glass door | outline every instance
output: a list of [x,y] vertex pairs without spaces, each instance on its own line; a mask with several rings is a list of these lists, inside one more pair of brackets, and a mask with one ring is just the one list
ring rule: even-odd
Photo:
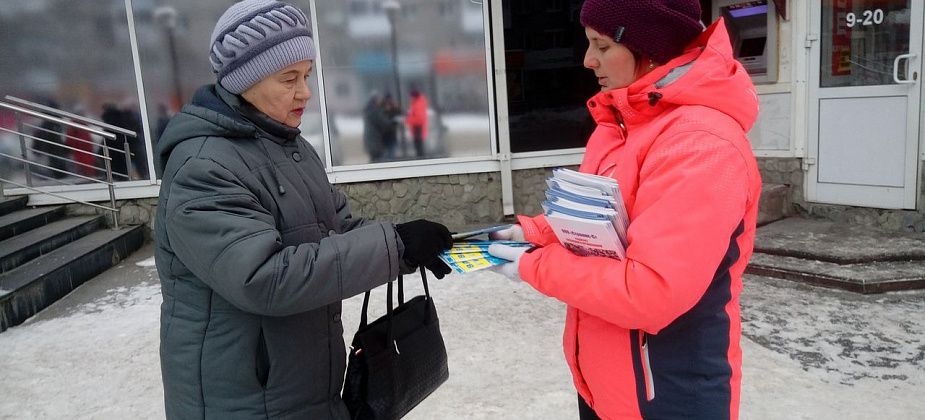
[[813,44],[812,57],[813,68],[817,68],[810,80],[810,105],[809,177],[807,185],[807,197],[809,201],[882,208],[914,208],[917,195],[919,116],[921,105],[922,36],[923,2],[907,0],[822,0],[813,13],[812,32],[820,33],[820,41]]

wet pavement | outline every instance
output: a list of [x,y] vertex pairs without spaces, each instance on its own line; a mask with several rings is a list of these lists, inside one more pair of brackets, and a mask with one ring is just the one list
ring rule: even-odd
[[[742,298],[743,336],[743,369],[741,419],[826,419],[915,418],[925,411],[921,390],[925,387],[925,291],[893,292],[876,295],[863,295],[756,276],[746,276]],[[158,350],[160,290],[155,269],[149,263],[154,248],[148,245],[115,268],[100,275],[26,323],[0,334],[0,419],[115,418],[156,419],[164,417]],[[431,284],[450,358],[450,380],[408,415],[407,419],[577,419],[575,393],[560,349],[565,306],[532,290],[529,286],[483,271],[464,276],[452,275]],[[362,296],[344,301],[345,339],[349,340],[356,328]],[[376,291],[371,307],[384,312],[382,291]],[[413,277],[408,279],[410,297],[422,290]]]
[[743,334],[758,345],[787,356],[800,364],[803,369],[823,377],[828,381],[851,386],[863,379],[873,379],[901,386],[905,384],[925,386],[925,291],[896,292],[876,295],[863,295],[845,291],[813,287],[776,279],[748,276],[741,301],[742,310]]

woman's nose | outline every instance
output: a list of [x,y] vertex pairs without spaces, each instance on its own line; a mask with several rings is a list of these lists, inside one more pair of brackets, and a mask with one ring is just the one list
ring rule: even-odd
[[589,68],[587,69],[592,69],[596,68],[599,64],[598,60],[594,57],[591,54],[590,48],[586,51],[583,62],[584,67]]
[[306,101],[310,99],[312,95],[312,92],[307,79],[302,79],[302,81],[299,85],[297,90],[296,95],[298,99],[306,100]]

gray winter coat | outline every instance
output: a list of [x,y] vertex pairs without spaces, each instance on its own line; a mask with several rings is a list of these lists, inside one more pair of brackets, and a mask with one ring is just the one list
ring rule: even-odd
[[163,287],[160,350],[167,418],[176,419],[346,419],[349,414],[340,398],[346,357],[341,320],[341,301],[396,278],[403,248],[393,225],[353,219],[345,196],[331,187],[317,153],[293,129],[277,123],[223,89],[212,85],[199,90],[190,104],[171,120],[159,143],[157,168],[163,175],[155,226],[157,267]]

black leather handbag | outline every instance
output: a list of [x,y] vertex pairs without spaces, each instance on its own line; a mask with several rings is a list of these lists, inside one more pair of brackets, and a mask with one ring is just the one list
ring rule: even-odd
[[404,303],[403,278],[398,279],[398,306],[393,309],[393,281],[387,284],[387,314],[367,325],[367,314],[370,292],[366,292],[363,303],[360,326],[352,341],[343,393],[343,399],[353,419],[358,420],[372,419],[381,420],[399,419],[409,412],[448,379],[447,355],[435,307],[429,292],[426,274],[422,266],[421,273],[425,295],[415,297]]

